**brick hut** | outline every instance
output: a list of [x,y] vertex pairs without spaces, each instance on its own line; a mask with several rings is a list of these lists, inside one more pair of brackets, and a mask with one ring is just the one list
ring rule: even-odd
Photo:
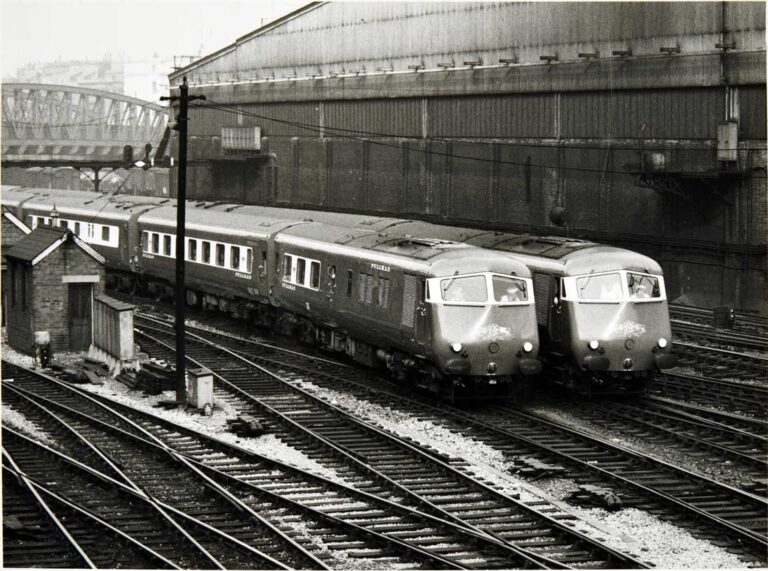
[[[23,238],[31,232],[31,228],[7,209],[2,208],[2,229],[0,233],[1,245],[2,252],[6,252],[11,246]],[[3,257],[1,266],[2,274],[0,279],[0,283],[2,288],[2,326],[6,326],[6,317],[8,309],[9,282],[5,260]]]
[[49,331],[52,352],[88,350],[91,343],[92,329],[92,305],[94,297],[103,293],[105,273],[104,258],[96,251],[65,228],[40,226],[22,238],[3,254],[8,264],[8,278],[10,289],[7,324],[8,341],[11,347],[25,353],[34,354],[35,331]]

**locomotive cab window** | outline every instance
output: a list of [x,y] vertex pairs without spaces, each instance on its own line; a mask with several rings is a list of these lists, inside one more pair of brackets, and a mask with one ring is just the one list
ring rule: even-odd
[[659,279],[655,276],[631,272],[627,272],[626,279],[630,299],[636,300],[653,299],[657,299],[661,298],[661,291]]
[[590,275],[576,279],[576,291],[579,299],[610,301],[620,300],[622,296],[622,289],[620,276],[617,272],[608,274]]
[[148,252],[150,251],[150,247],[149,232],[143,230],[142,235],[142,248],[143,252]]
[[484,275],[460,277],[456,276],[449,278],[440,280],[440,289],[442,300],[448,302],[458,302],[483,303],[488,300],[487,283]]
[[492,275],[492,283],[495,301],[505,304],[512,304],[528,301],[528,286],[525,280],[504,276]]
[[623,301],[640,302],[646,301],[651,302],[665,299],[665,294],[663,277],[624,270],[597,274],[591,273],[581,276],[563,278],[563,297],[589,303],[618,303]]

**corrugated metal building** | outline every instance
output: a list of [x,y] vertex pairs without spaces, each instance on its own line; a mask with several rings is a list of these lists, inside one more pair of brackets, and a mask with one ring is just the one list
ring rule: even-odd
[[205,103],[193,103],[190,115],[189,197],[372,212],[437,219],[465,225],[556,233],[547,215],[554,205],[567,207],[570,233],[641,250],[661,260],[667,273],[671,297],[701,305],[725,305],[764,310],[768,205],[766,195],[765,4],[757,2],[639,3],[343,3],[313,3],[257,30],[170,76],[174,87],[186,76],[192,93],[206,95]]

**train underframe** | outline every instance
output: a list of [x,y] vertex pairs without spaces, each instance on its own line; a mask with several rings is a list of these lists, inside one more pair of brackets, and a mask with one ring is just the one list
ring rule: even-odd
[[574,392],[588,397],[626,395],[646,395],[656,372],[652,370],[634,371],[629,372],[619,371],[592,371],[579,369],[565,359],[556,358],[550,358],[545,364],[545,371],[549,369],[553,373],[547,376],[553,379],[554,384],[562,386]]
[[[352,337],[342,330],[330,327],[318,326],[301,316],[265,303],[206,293],[187,287],[186,296],[187,305],[209,311],[223,312],[234,318],[246,320],[255,327],[271,330],[279,334],[296,340],[302,344],[314,346],[337,355],[341,354],[355,362],[372,369],[386,370],[391,378],[400,383],[435,394],[452,403],[481,401],[493,398],[514,398],[519,387],[518,378],[511,376],[476,377],[444,374],[427,360],[396,350],[387,350]],[[144,294],[158,301],[175,302],[175,292],[173,286],[164,280],[122,272],[109,272],[107,279],[107,287],[121,291]]]

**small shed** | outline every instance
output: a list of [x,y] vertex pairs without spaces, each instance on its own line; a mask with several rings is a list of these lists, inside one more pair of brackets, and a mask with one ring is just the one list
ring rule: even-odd
[[123,368],[137,369],[137,364],[134,346],[133,323],[134,305],[112,298],[106,295],[100,295],[95,298],[93,328],[93,341],[88,354],[90,358],[107,363],[110,369],[114,375],[119,374]]
[[[31,228],[27,225],[10,211],[3,207],[2,210],[2,228],[0,234],[1,243],[0,250],[4,253],[14,244],[23,238],[31,232]],[[6,326],[6,317],[8,309],[9,283],[7,272],[7,266],[4,258],[2,258],[1,268],[2,274],[0,278],[0,286],[2,289],[2,325]]]
[[64,227],[39,226],[3,253],[8,265],[9,299],[7,325],[8,341],[11,347],[24,353],[35,354],[35,331],[48,331],[52,352],[89,350],[92,338],[92,306],[94,297],[103,294],[105,274],[104,257]]

